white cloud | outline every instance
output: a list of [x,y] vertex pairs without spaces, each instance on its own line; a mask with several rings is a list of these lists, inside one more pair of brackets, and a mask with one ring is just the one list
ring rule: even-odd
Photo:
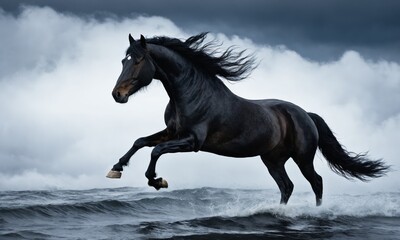
[[[132,159],[121,180],[110,180],[103,177],[111,167],[128,149],[136,138],[164,129],[163,112],[168,99],[161,85],[156,81],[145,91],[140,92],[124,105],[116,104],[111,97],[111,91],[121,70],[120,61],[128,44],[127,34],[151,36],[160,35],[182,38],[188,37],[191,33],[185,33],[167,19],[159,17],[140,17],[133,19],[107,19],[102,21],[61,14],[47,8],[26,7],[18,17],[0,13],[0,26],[3,31],[4,41],[0,46],[0,106],[1,114],[0,137],[0,189],[77,188],[128,186],[146,186],[145,172],[149,159],[151,149],[142,149]],[[335,62],[314,62],[303,58],[298,54],[285,48],[255,45],[249,39],[229,38],[221,33],[214,36],[225,42],[224,46],[236,45],[257,53],[260,64],[249,79],[235,84],[226,83],[236,94],[249,98],[276,98],[288,100],[323,116],[341,141],[349,150],[358,152],[369,150],[372,157],[383,158],[397,169],[400,150],[396,146],[400,125],[400,64],[384,61],[374,62],[366,60],[356,52],[347,52]],[[205,153],[166,154],[158,161],[158,172],[169,181],[172,188],[207,186],[226,187],[238,187],[277,188],[259,158],[239,159],[227,158]],[[400,179],[395,171],[387,177],[375,180],[370,183],[350,182],[332,173],[325,162],[317,157],[315,163],[319,173],[324,179],[326,192],[339,191],[366,191],[399,190],[396,184]],[[295,165],[289,160],[287,168],[296,190],[310,190],[309,186]],[[342,189],[336,189],[339,183]]]

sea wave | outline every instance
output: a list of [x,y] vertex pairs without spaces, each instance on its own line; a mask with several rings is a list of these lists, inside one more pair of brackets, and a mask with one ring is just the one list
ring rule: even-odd
[[[46,191],[0,192],[0,239],[46,239],[69,238],[68,232],[78,233],[78,238],[111,238],[115,239],[140,238],[206,239],[211,238],[226,239],[254,238],[260,236],[278,237],[282,235],[295,237],[300,234],[304,237],[335,237],[355,232],[364,239],[368,239],[360,229],[370,228],[367,237],[384,231],[388,240],[393,233],[399,235],[400,223],[400,193],[380,193],[365,195],[326,195],[322,206],[316,208],[313,193],[296,193],[287,205],[278,205],[279,192],[268,190],[227,189],[211,188],[188,189],[158,192],[133,188],[121,188],[119,189],[96,189],[81,191]],[[91,229],[93,235],[87,236],[85,230]],[[118,233],[117,237],[110,233]]]
[[[368,195],[335,195],[327,196],[323,205],[319,207],[314,206],[312,193],[303,194],[296,202],[295,196],[288,205],[279,205],[273,200],[266,199],[265,196],[272,195],[264,190],[247,190],[203,188],[195,189],[178,190],[167,192],[142,192],[132,189],[130,200],[125,197],[102,194],[92,197],[97,199],[93,200],[88,194],[79,201],[79,194],[71,199],[71,191],[60,191],[64,194],[45,192],[24,192],[16,194],[12,198],[4,193],[0,195],[0,216],[12,216],[20,218],[35,216],[59,216],[81,214],[117,214],[128,215],[146,213],[170,214],[177,212],[188,215],[193,214],[197,216],[208,217],[218,216],[235,217],[257,216],[261,214],[272,215],[276,217],[299,218],[315,217],[324,218],[332,218],[344,216],[359,217],[379,216],[386,217],[400,217],[400,193],[383,193]],[[90,194],[96,195],[96,191]]]

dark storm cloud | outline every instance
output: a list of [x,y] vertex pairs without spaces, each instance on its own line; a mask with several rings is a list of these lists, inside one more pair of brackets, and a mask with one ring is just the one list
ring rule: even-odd
[[257,43],[271,45],[284,45],[306,57],[317,60],[328,60],[337,59],[347,50],[356,50],[368,58],[400,61],[400,30],[400,1],[394,0],[373,1],[359,0],[328,0],[324,1],[316,0],[291,1],[287,0],[250,0],[246,1],[236,0],[224,0],[220,1],[210,0],[195,1],[177,0],[168,1],[160,0],[145,0],[133,1],[129,0],[109,1],[105,0],[89,1],[72,0],[68,1],[35,0],[27,1],[15,0],[11,1],[2,0],[1,5],[4,10],[18,13],[20,4],[26,4],[44,6],[49,6],[61,12],[68,12],[80,15],[93,15],[100,18],[111,14],[117,17],[130,17],[140,15],[156,15],[168,18],[186,31],[194,33],[201,31],[223,32],[229,35],[237,35],[250,38]]

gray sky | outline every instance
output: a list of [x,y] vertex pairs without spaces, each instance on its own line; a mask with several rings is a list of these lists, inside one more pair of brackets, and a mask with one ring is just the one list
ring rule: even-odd
[[[208,30],[227,47],[233,45],[256,53],[260,64],[248,79],[234,84],[226,83],[236,94],[248,98],[278,98],[293,102],[308,110],[322,115],[341,141],[351,151],[358,152],[369,151],[372,158],[382,158],[395,169],[399,169],[400,150],[397,146],[400,126],[400,66],[398,56],[398,20],[392,16],[399,9],[390,1],[378,6],[368,2],[355,14],[358,5],[346,5],[344,1],[324,1],[333,6],[319,6],[318,2],[307,1],[301,6],[290,6],[284,1],[268,2],[266,6],[241,5],[234,1],[229,1],[229,9],[222,11],[222,3],[214,7],[203,0],[200,6],[174,7],[175,1],[167,6],[156,7],[155,1],[146,1],[130,7],[121,3],[107,6],[105,1],[96,1],[95,9],[89,0],[75,5],[73,1],[51,1],[51,7],[43,7],[47,1],[29,1],[32,6],[18,7],[19,1],[0,1],[3,10],[0,14],[1,43],[0,51],[0,189],[84,188],[130,186],[146,187],[144,173],[148,164],[151,149],[143,149],[136,154],[120,180],[106,180],[105,175],[118,158],[126,152],[136,138],[153,133],[164,128],[163,113],[168,98],[161,84],[156,81],[146,90],[138,93],[125,105],[115,103],[110,93],[121,70],[121,60],[128,45],[127,33],[132,33],[134,37],[162,35],[184,39],[199,31]],[[184,153],[163,155],[158,164],[157,173],[168,180],[172,188],[211,186],[219,187],[278,188],[259,158],[238,159],[222,157],[206,153]],[[399,173],[395,172],[369,183],[352,182],[333,174],[319,153],[315,160],[316,169],[324,179],[325,193],[371,191],[398,191]],[[310,187],[293,162],[287,162],[288,173],[295,185],[295,192],[310,191]],[[252,16],[247,8],[257,9]],[[336,13],[329,13],[328,9],[335,9]]]
[[84,1],[76,0],[63,1],[43,0],[0,0],[2,8],[9,12],[18,13],[21,3],[42,6],[50,6],[58,11],[76,14],[83,16],[91,15],[100,19],[111,15],[116,18],[142,16],[162,16],[172,20],[179,27],[190,33],[196,33],[200,31],[222,32],[228,35],[238,35],[242,37],[247,37],[260,44],[277,45],[284,45],[305,57],[316,60],[331,60],[339,57],[345,51],[351,49],[362,53],[365,57],[375,59],[400,60],[400,17],[400,2],[396,0],[384,0],[380,1],[370,0],[324,0],[304,0],[300,1],[282,0],[249,0],[244,2],[240,0],[207,0],[197,1],[175,0],[168,1],[160,0],[119,0],[115,1],[101,0],[88,0]]

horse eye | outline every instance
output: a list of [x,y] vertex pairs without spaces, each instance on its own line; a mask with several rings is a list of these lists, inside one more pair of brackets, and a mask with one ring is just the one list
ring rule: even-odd
[[129,54],[126,58],[127,60],[131,60],[131,56]]

